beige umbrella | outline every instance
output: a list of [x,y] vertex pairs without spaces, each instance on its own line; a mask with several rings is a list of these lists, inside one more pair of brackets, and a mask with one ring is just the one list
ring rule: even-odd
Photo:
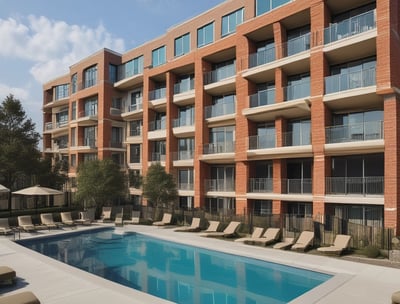
[[60,191],[55,189],[44,187],[37,185],[35,186],[34,186],[22,189],[12,192],[13,194],[29,196],[34,196],[35,209],[36,207],[37,209],[38,196],[42,196],[57,195],[63,194],[64,193]]
[[10,190],[4,186],[0,184],[0,193],[3,193],[11,191]]

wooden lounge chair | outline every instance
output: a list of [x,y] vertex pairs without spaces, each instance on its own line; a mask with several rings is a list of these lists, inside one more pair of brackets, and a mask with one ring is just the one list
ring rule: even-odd
[[174,230],[174,231],[181,232],[195,232],[200,231],[200,223],[201,219],[197,217],[196,217],[194,218],[193,218],[190,226],[182,227],[180,227]]
[[38,298],[30,291],[23,291],[25,292],[21,292],[10,295],[1,296],[0,299],[0,304],[40,304],[40,302]]
[[118,213],[116,214],[114,224],[115,222],[115,226],[123,226],[123,212]]
[[31,215],[27,215],[25,216],[18,216],[18,228],[24,231],[28,232],[32,232],[37,230],[37,229],[34,224],[33,226]]
[[296,240],[295,244],[292,245],[291,250],[304,251],[309,247],[312,245],[314,238],[314,232],[310,231],[303,231],[300,235],[298,239]]
[[260,238],[262,236],[264,229],[265,228],[258,227],[254,227],[253,232],[250,237],[244,237],[233,240],[236,242],[241,242],[245,243],[254,239]]
[[247,241],[249,243],[253,244],[266,246],[271,244],[277,241],[279,237],[280,233],[280,228],[268,228],[262,236],[258,238]]
[[319,250],[317,251],[326,253],[331,254],[341,255],[345,249],[346,250],[348,247],[351,239],[351,235],[347,235],[337,234],[335,238],[334,243],[333,245],[326,247],[320,247],[316,249]]
[[219,227],[220,223],[219,221],[209,221],[209,225],[205,231],[203,233],[213,232],[217,232]]
[[11,227],[9,226],[9,222],[8,218],[0,218],[0,233],[4,234],[4,235],[13,233],[13,231]]
[[279,242],[273,245],[272,248],[276,249],[280,249],[285,250],[292,246],[294,244],[295,240],[295,238],[284,238],[282,242]]
[[81,211],[83,212],[79,212],[79,219],[75,220],[75,223],[83,225],[91,225],[92,220],[91,219],[87,211]]
[[127,220],[125,220],[124,219],[123,224],[139,224],[140,222],[140,211],[132,211],[131,215],[131,219]]
[[61,212],[61,220],[62,224],[69,226],[75,226],[76,224],[75,222],[72,218],[71,212]]
[[207,237],[231,237],[235,235],[241,223],[240,222],[232,221],[231,221],[227,227],[221,232],[209,232],[201,233],[200,236]]
[[111,217],[112,207],[103,207],[102,209],[102,213],[100,217],[100,221],[103,222],[109,222],[111,221]]
[[172,218],[172,214],[168,213],[164,213],[163,216],[162,220],[161,221],[153,222],[153,225],[158,226],[162,226],[166,225],[171,224]]
[[52,213],[44,213],[40,214],[40,217],[42,225],[43,225],[50,229],[53,228],[59,228],[59,224],[54,222],[53,215]]
[[16,281],[16,274],[15,270],[7,266],[0,266],[0,283],[1,285],[8,284],[14,284]]

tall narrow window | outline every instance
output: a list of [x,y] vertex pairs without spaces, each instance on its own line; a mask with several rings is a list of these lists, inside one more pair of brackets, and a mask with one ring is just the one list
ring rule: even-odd
[[190,34],[188,33],[186,34],[181,36],[175,39],[175,43],[174,56],[176,57],[181,56],[190,52]]
[[152,51],[152,66],[155,67],[164,64],[166,61],[166,47],[164,46],[161,47]]
[[112,84],[113,83],[117,82],[117,66],[113,64],[109,64],[109,80]]
[[71,110],[71,120],[76,120],[77,116],[76,117],[77,112],[76,114],[77,107],[76,106],[76,101],[74,101],[73,103],[72,101]]
[[97,66],[92,66],[84,71],[84,88],[92,87],[93,86],[97,84]]
[[244,9],[242,8],[228,15],[222,17],[222,36],[225,36],[235,32],[236,30],[237,25],[238,25],[244,22],[243,21]]
[[204,46],[213,42],[214,40],[214,22],[212,22],[202,27],[197,30],[197,46],[200,47]]
[[71,92],[72,94],[77,92],[77,74],[73,74],[75,75],[72,75],[71,80]]

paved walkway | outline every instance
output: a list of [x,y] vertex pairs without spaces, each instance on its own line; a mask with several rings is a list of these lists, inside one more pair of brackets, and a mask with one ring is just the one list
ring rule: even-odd
[[[314,303],[325,304],[368,303],[373,304],[382,303],[390,303],[391,294],[395,291],[400,290],[400,269],[357,263],[331,257],[277,250],[216,239],[199,237],[197,233],[178,233],[169,228],[158,228],[150,226],[136,226],[130,225],[117,229],[122,231],[129,230],[173,241],[211,249],[217,249],[226,252],[313,270],[336,274],[333,278],[315,289],[290,303],[295,304],[309,304]],[[121,303],[171,303],[166,301],[103,279],[32,251],[17,244],[4,237],[0,237],[0,265],[8,265],[16,270],[18,278],[17,286],[7,287],[0,287],[0,293],[9,294],[25,290],[32,290],[44,304],[94,303],[98,304]],[[67,230],[46,231],[35,233],[37,235],[63,233]],[[22,233],[21,238],[33,237],[27,233]],[[77,229],[91,229],[87,227],[80,227]]]

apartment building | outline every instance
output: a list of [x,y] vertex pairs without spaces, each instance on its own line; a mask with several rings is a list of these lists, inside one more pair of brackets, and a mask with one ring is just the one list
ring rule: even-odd
[[[400,4],[394,0],[227,0],[210,10],[167,30],[165,34],[123,54],[104,49],[70,67],[70,73],[44,85],[44,152],[49,157],[65,159],[69,165],[69,177],[74,179],[78,165],[86,160],[112,158],[130,173],[144,175],[152,162],[159,161],[177,178],[180,205],[187,208],[200,207],[212,212],[234,212],[241,214],[250,210],[256,214],[333,215],[367,225],[378,225],[394,229],[400,234],[399,174],[400,74]],[[134,201],[141,202],[141,190],[131,183],[130,192]]]

